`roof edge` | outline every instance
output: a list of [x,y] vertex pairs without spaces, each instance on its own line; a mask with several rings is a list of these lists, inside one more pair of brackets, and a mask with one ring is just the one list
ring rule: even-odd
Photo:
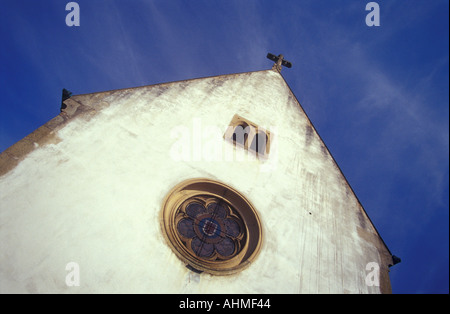
[[365,209],[350,183],[328,147],[325,142],[322,138],[306,112],[290,86],[280,71],[275,71],[279,74],[289,89],[290,92],[307,118],[316,134],[318,135],[320,140],[330,155],[334,163],[344,179],[347,185],[356,199],[363,212],[367,218],[374,229],[381,242],[386,249],[390,255],[390,259],[387,263],[392,266],[395,265],[394,260],[394,256],[385,242],[381,236],[380,233],[376,227],[368,214]]
[[248,74],[262,72],[267,72],[272,71],[278,73],[280,73],[278,71],[271,69],[266,69],[264,70],[259,70],[243,72],[224,74],[209,76],[200,77],[188,79],[172,81],[158,83],[146,85],[137,86],[133,87],[123,88],[108,90],[98,92],[78,94],[71,96],[73,97],[90,95],[104,93],[110,93],[119,91],[139,89],[140,88],[159,86],[178,83],[191,81],[205,79],[218,78],[228,76],[230,76]]
[[178,83],[204,79],[217,78],[262,72],[273,71],[273,69],[262,70],[225,74],[201,77],[182,80],[158,83],[127,88],[116,89],[105,91],[73,95],[62,102],[61,113],[38,128],[0,153],[0,177],[5,175],[13,169],[31,152],[37,148],[46,144],[59,142],[56,132],[71,120],[81,114],[93,115],[103,108],[105,104],[100,104],[97,106],[87,106],[82,97],[113,93],[119,91],[131,90],[148,87],[161,86]]

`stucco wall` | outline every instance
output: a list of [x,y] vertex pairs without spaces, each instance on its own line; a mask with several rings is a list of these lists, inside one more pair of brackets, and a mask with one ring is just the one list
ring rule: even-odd
[[[68,292],[221,293],[370,293],[389,292],[389,279],[386,273],[390,255],[342,174],[280,74],[270,70],[185,81],[85,95],[74,96],[66,102],[68,106],[59,118],[59,124],[41,138],[33,147],[15,159],[3,152],[3,174],[0,178],[0,292]],[[252,265],[236,275],[220,276],[193,273],[186,268],[166,244],[159,225],[159,215],[163,199],[173,186],[184,180],[199,177],[215,179],[233,187],[245,195],[254,205],[262,220],[264,236],[262,250]],[[222,136],[235,113],[267,129],[273,134],[268,160],[259,160],[252,154],[224,140]],[[381,286],[368,286],[365,281],[367,275],[366,264],[377,262],[382,269]],[[65,267],[70,262],[76,262],[80,268],[80,286],[68,287],[65,280],[68,273]]]

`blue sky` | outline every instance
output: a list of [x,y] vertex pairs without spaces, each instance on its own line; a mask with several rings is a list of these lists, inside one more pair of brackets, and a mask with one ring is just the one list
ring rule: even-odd
[[77,0],[81,10],[79,27],[69,27],[65,24],[67,0],[0,0],[0,152],[59,114],[62,88],[81,94],[208,76],[269,69],[272,63],[264,57],[267,53],[284,54],[294,68],[282,70],[284,76],[331,152],[392,253],[402,258],[402,262],[391,269],[390,275],[394,293],[449,293],[449,0],[379,0],[381,25],[369,28],[365,23],[367,0],[239,0],[189,0]]

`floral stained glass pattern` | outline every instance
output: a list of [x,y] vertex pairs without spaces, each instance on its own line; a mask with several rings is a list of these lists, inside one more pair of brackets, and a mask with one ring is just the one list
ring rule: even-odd
[[204,272],[214,275],[230,275],[249,267],[260,252],[263,238],[261,221],[255,208],[242,194],[230,186],[220,182],[204,178],[196,178],[181,182],[171,189],[164,199],[160,216],[161,227],[167,243],[180,260],[191,270],[199,273]]
[[226,260],[233,257],[240,251],[241,246],[241,242],[245,234],[243,225],[239,216],[233,211],[232,207],[227,204],[223,201],[218,199],[205,199],[197,198],[186,201],[180,208],[178,216],[177,231],[182,238],[187,249],[192,252],[195,256],[212,260]]

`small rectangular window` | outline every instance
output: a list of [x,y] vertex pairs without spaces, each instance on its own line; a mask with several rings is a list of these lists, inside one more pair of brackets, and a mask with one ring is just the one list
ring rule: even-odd
[[258,156],[266,157],[270,151],[270,132],[260,127],[254,123],[236,114],[232,119],[227,130],[224,135],[224,139],[231,141],[235,145],[243,148],[254,153]]

